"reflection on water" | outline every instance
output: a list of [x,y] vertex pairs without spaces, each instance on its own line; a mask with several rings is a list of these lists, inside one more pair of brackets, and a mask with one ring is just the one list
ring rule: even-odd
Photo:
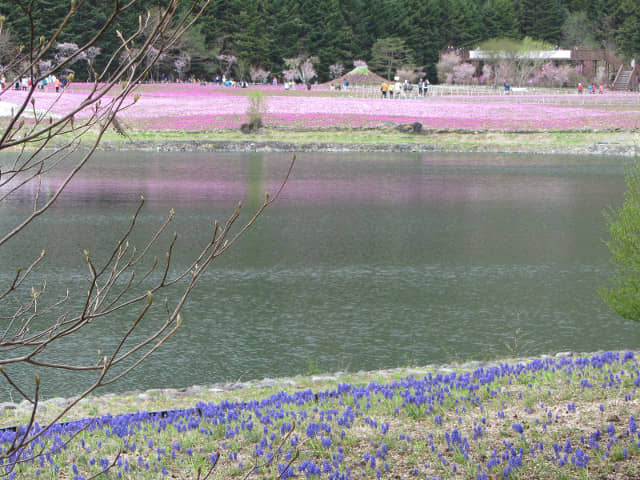
[[[326,371],[367,369],[501,355],[636,347],[640,338],[636,326],[613,315],[594,292],[610,275],[602,209],[622,202],[624,167],[619,159],[542,156],[408,154],[398,155],[344,154],[301,154],[282,197],[229,253],[219,259],[196,290],[184,313],[185,325],[168,345],[134,374],[114,386],[115,391],[305,373],[310,361]],[[289,154],[135,154],[102,154],[74,181],[52,209],[9,248],[0,249],[0,288],[6,288],[16,270],[46,246],[49,258],[43,270],[50,294],[63,292],[66,285],[81,292],[87,283],[82,251],[106,252],[126,227],[142,193],[146,204],[137,235],[140,241],[162,222],[172,207],[177,213],[172,230],[179,232],[178,263],[207,241],[214,219],[223,220],[241,200],[245,205],[244,218],[263,201],[265,190],[273,191],[287,169]],[[114,324],[96,325],[80,345],[62,347],[54,354],[93,357],[99,348],[115,343]],[[18,221],[30,204],[27,197],[14,197],[0,205],[0,227],[4,230]],[[68,395],[80,388],[66,377],[50,378],[45,395]],[[43,184],[44,191],[54,190],[62,178],[51,178]]]

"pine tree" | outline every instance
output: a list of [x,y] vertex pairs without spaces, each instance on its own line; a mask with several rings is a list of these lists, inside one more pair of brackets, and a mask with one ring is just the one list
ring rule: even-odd
[[528,36],[534,39],[546,41],[554,44],[558,43],[561,36],[561,28],[565,18],[565,13],[558,0],[521,0],[519,16],[520,18],[520,33],[522,37]]
[[496,38],[508,38],[517,39],[519,35],[518,28],[518,21],[516,12],[516,8],[512,0],[488,0],[483,7],[483,22],[485,26],[485,34],[487,39]]
[[441,9],[448,14],[445,16],[440,30],[443,34],[444,44],[456,47],[473,48],[486,37],[482,20],[482,16],[480,7],[477,2],[473,1],[459,0],[441,0]]
[[435,64],[439,61],[439,51],[445,48],[446,44],[442,42],[442,38],[440,32],[440,27],[442,20],[442,13],[439,3],[435,0],[408,0],[408,11],[412,12],[409,18],[409,32],[407,36],[407,42],[409,47],[413,50],[415,60],[417,65],[425,69],[426,78],[434,79],[436,76]]
[[623,0],[616,13],[616,18],[619,23],[619,27],[617,31],[616,38],[618,44],[619,52],[626,58],[632,58],[640,52],[640,0]]

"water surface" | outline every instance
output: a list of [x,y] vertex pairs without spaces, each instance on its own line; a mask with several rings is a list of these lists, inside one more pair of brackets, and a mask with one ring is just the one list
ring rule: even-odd
[[[514,354],[535,354],[565,350],[589,351],[638,347],[639,327],[612,314],[595,292],[610,276],[603,208],[620,204],[624,187],[624,163],[615,158],[507,155],[378,154],[339,154],[300,154],[292,176],[281,197],[235,247],[218,259],[196,290],[184,312],[185,326],[149,361],[110,389],[120,391],[289,375],[312,371],[358,370]],[[241,199],[245,220],[283,176],[291,156],[284,154],[178,154],[102,153],[75,179],[53,208],[7,248],[0,249],[0,287],[6,287],[16,270],[46,246],[48,262],[38,271],[46,278],[48,294],[60,296],[67,285],[75,292],[87,289],[83,249],[100,258],[127,226],[141,194],[146,204],[134,238],[138,243],[150,235],[173,207],[177,215],[169,233],[178,232],[176,267],[209,238],[214,219],[223,220]],[[54,355],[68,360],[91,359],[115,346],[128,319],[125,315],[94,326],[85,337],[55,350]],[[75,394],[81,386],[69,375],[47,374],[46,396]],[[24,195],[0,205],[0,228],[14,224],[30,203]],[[44,190],[51,191],[60,179],[46,180]]]

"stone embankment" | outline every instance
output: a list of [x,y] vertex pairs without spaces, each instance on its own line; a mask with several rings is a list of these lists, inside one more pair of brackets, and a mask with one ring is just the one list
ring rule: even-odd
[[272,152],[294,153],[309,152],[387,152],[391,153],[414,152],[422,152],[439,151],[435,146],[425,144],[403,143],[394,144],[386,143],[380,144],[358,143],[336,143],[314,142],[304,143],[275,141],[151,141],[134,141],[125,143],[118,143],[102,142],[100,146],[103,151],[137,151],[160,152],[236,152],[240,153],[263,152],[267,153]]
[[543,150],[537,149],[535,145],[523,145],[506,148],[488,143],[480,143],[476,145],[458,148],[454,146],[446,145],[415,143],[344,143],[265,141],[199,141],[157,141],[101,142],[100,149],[104,151],[180,152],[228,152],[249,153],[256,152],[309,153],[317,152],[340,153],[354,152],[373,153],[424,153],[428,152],[479,153],[517,153],[540,154],[601,155],[629,157],[640,155],[640,144],[593,143],[579,147],[553,147]]

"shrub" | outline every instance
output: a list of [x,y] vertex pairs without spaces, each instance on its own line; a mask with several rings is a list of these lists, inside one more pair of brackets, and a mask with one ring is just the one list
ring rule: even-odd
[[267,106],[265,98],[261,90],[250,90],[247,96],[249,102],[249,106],[247,110],[247,114],[249,118],[249,122],[241,125],[241,131],[244,133],[248,133],[259,130],[263,126],[263,122],[262,118],[267,110]]
[[625,177],[627,189],[624,195],[623,205],[617,210],[610,210],[604,213],[608,224],[609,239],[606,243],[612,256],[611,260],[614,266],[615,277],[610,280],[611,288],[602,287],[599,292],[602,297],[611,308],[622,317],[636,321],[640,320],[640,163],[636,163],[627,169]]

